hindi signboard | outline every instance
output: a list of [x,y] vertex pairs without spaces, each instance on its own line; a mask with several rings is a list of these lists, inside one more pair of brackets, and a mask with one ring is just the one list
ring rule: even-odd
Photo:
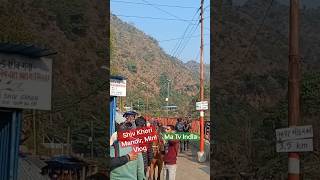
[[126,96],[126,80],[112,79],[110,79],[110,96]]
[[289,140],[281,142],[277,142],[276,149],[277,152],[304,152],[313,151],[313,139],[297,139],[295,140]]
[[286,128],[278,129],[276,131],[276,135],[277,141],[291,140],[294,139],[302,139],[309,138],[313,137],[313,130],[311,125],[306,125],[308,126],[299,126]]
[[47,58],[29,58],[24,56],[16,55],[0,54],[0,107],[12,108],[27,109],[50,110],[51,108],[52,75],[52,60]]
[[196,110],[201,110],[199,111],[204,110],[208,110],[208,101],[199,101],[201,102],[196,102]]

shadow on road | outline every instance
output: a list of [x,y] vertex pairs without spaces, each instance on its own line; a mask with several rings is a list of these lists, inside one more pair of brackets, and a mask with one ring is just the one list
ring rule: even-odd
[[199,168],[200,169],[209,175],[210,175],[210,166],[207,166]]

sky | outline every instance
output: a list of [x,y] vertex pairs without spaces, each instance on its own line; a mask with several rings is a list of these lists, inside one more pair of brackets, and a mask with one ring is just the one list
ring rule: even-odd
[[[110,0],[110,5],[111,13],[115,14],[122,20],[133,25],[137,28],[149,35],[158,41],[162,49],[168,54],[178,58],[179,59],[184,62],[191,60],[195,60],[200,63],[200,24],[198,23],[200,18],[200,11],[196,11],[200,8],[200,0],[122,0]],[[204,0],[204,9],[205,7],[204,16],[204,62],[208,65],[210,62],[210,0]],[[136,17],[127,17],[129,16],[138,16]]]

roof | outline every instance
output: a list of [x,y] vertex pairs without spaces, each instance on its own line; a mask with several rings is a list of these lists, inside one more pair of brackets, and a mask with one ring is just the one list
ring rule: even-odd
[[110,76],[110,79],[125,80],[126,80],[126,78],[121,76]]
[[58,155],[60,156],[55,156],[52,158],[46,161],[45,162],[49,165],[46,167],[50,168],[54,168],[56,167],[63,168],[81,168],[85,166],[88,166],[88,163],[75,157],[70,156],[66,155]]
[[133,111],[128,111],[124,113],[123,116],[124,117],[132,115],[134,115],[134,116],[138,114],[137,112]]
[[57,52],[54,52],[48,49],[44,48],[37,47],[33,45],[16,44],[10,43],[4,43],[0,42],[0,52],[2,53],[13,54],[17,54],[34,58],[38,58],[47,56],[57,54]]

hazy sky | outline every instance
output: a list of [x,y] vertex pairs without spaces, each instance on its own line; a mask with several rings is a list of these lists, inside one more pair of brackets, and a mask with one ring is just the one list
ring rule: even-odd
[[[163,48],[166,53],[172,55],[185,62],[191,60],[195,60],[199,63],[200,39],[200,26],[198,26],[199,13],[198,9],[200,6],[200,0],[122,0],[110,0],[111,4],[111,13],[123,16],[117,16],[124,21],[134,24],[139,29],[159,41],[159,45]],[[205,63],[210,63],[210,13],[209,0],[204,0],[205,7],[204,18],[205,16],[204,25],[204,46],[204,59]],[[186,37],[183,40],[182,37]]]

